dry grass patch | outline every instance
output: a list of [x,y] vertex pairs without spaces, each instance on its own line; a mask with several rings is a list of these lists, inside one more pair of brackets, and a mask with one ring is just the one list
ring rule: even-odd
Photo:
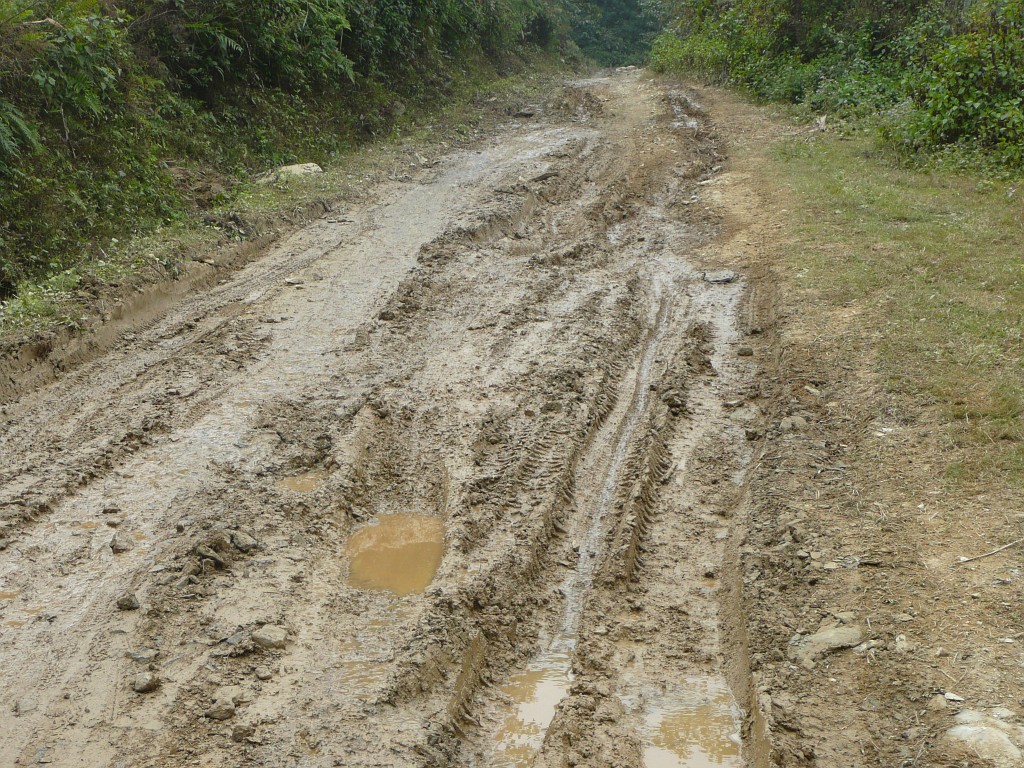
[[786,139],[770,154],[774,173],[796,202],[794,247],[788,262],[807,296],[831,305],[844,306],[860,315],[862,331],[877,336],[879,370],[892,393],[907,398],[911,419],[929,415],[944,423],[954,450],[945,474],[956,482],[1003,480],[1016,486],[1024,486],[1024,369],[1022,352],[1024,340],[1024,206],[1014,185],[946,175],[932,175],[895,167],[874,155],[867,139],[840,140],[825,134]]

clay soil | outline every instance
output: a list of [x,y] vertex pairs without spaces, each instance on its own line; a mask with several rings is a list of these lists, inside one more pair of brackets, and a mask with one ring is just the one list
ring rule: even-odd
[[[953,565],[978,542],[942,514],[927,467],[930,444],[892,415],[870,371],[870,349],[855,360],[829,352],[843,318],[810,316],[780,268],[786,204],[758,164],[759,152],[790,130],[726,94],[662,82],[634,69],[567,84],[541,103],[527,106],[472,149],[456,152],[407,179],[383,181],[360,201],[293,232],[248,265],[122,334],[106,353],[35,387],[31,354],[7,366],[11,396],[0,412],[0,764],[66,766],[804,766],[989,765],[976,752],[944,736],[956,711],[1020,706],[1019,555]],[[914,498],[875,497],[909,452],[921,460],[897,478]],[[547,711],[530,722],[523,704]],[[815,648],[813,637],[847,640]]]

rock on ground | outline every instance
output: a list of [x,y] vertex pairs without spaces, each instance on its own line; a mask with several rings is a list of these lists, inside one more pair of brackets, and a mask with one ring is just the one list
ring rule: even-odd
[[156,690],[160,685],[160,680],[156,674],[147,671],[137,674],[133,681],[132,688],[136,693],[147,693]]
[[995,717],[973,710],[963,710],[954,717],[955,725],[946,732],[946,738],[955,741],[959,741],[978,754],[982,759],[990,761],[995,768],[1020,768],[1024,763],[1024,728],[1013,725]]
[[253,632],[252,639],[257,646],[268,649],[281,649],[285,647],[288,637],[288,632],[285,628],[275,625],[265,625]]
[[859,626],[844,625],[842,626],[825,628],[812,635],[804,636],[791,641],[789,653],[791,659],[805,666],[811,665],[821,657],[834,651],[859,645],[863,640],[863,631]]

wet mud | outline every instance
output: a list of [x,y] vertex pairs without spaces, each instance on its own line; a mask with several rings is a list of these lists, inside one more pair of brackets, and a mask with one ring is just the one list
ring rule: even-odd
[[2,415],[0,606],[0,699],[25,703],[0,724],[0,755],[11,764],[181,766],[620,766],[634,768],[765,765],[745,647],[738,555],[746,524],[745,485],[758,456],[761,409],[756,359],[740,349],[751,342],[750,279],[712,258],[721,222],[702,192],[723,161],[718,138],[697,100],[632,71],[573,83],[472,151],[457,152],[410,180],[385,183],[367,203],[299,230],[221,285],[180,303],[101,359],[16,400]]

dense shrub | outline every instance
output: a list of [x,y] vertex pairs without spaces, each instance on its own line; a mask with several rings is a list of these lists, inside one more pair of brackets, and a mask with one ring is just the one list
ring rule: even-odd
[[652,41],[659,30],[659,18],[640,0],[572,0],[571,5],[572,20],[571,25],[573,38],[585,55],[602,66],[638,65],[645,61]]
[[920,117],[916,127],[922,142],[935,145],[972,141],[1001,151],[1018,164],[1024,159],[1024,2],[1015,0],[1007,3],[984,2],[976,5],[969,17],[969,28],[962,33],[951,36],[943,47],[927,63],[913,94],[914,100],[920,107]]
[[669,26],[653,46],[652,63],[656,68],[692,70],[710,79],[742,85],[761,97],[807,104],[816,111],[858,118],[880,115],[883,135],[900,151],[948,153],[948,147],[958,147],[973,156],[985,151],[1006,165],[1024,170],[1024,0],[978,0],[962,2],[896,2],[889,0],[739,0],[665,0],[659,4]]
[[135,44],[157,58],[175,80],[193,89],[205,89],[238,81],[294,89],[301,89],[352,75],[352,63],[341,51],[342,36],[349,28],[345,0],[166,0],[162,2],[131,0],[125,6],[133,17],[132,33]]
[[44,278],[92,255],[102,255],[107,242],[187,212],[179,181],[197,164],[226,175],[294,159],[323,159],[360,135],[388,131],[400,113],[399,101],[443,92],[459,64],[487,56],[505,63],[530,44],[557,45],[566,32],[560,0],[71,0],[0,0],[0,299],[9,294],[20,280]]

